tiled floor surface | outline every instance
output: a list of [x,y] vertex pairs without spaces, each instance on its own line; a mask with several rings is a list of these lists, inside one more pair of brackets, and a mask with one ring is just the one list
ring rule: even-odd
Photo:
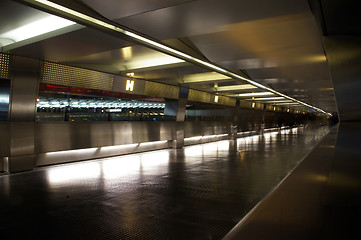
[[236,141],[223,141],[191,146],[178,150],[164,150],[40,168],[29,172],[0,176],[0,235],[7,239],[164,239],[221,239],[263,198],[302,160],[329,130],[327,126],[310,126],[267,133],[255,136],[240,138]]

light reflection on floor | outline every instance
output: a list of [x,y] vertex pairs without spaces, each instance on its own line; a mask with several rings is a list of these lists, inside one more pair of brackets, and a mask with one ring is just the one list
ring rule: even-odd
[[[75,163],[58,166],[48,169],[47,173],[48,185],[54,185],[74,183],[84,184],[85,180],[96,179],[101,177],[106,180],[136,175],[140,173],[153,175],[158,174],[164,174],[168,171],[166,168],[169,162],[169,150],[158,150],[160,151],[155,151],[116,157],[106,158],[99,161],[95,161]],[[298,128],[279,130],[263,133],[265,134],[243,137],[237,139],[237,145],[239,149],[247,150],[251,145],[253,150],[257,150],[259,141],[263,141],[266,148],[270,146],[277,135],[283,136],[287,136],[290,134],[297,134]],[[184,147],[184,157],[203,157],[209,155],[217,157],[219,152],[225,151],[229,151],[229,141],[227,140],[220,141]],[[187,158],[187,162],[198,161],[194,158]],[[283,140],[287,140],[287,138],[283,138]]]
[[86,162],[81,164],[74,164],[61,166],[49,169],[49,171],[47,171],[47,175],[48,183],[52,185],[65,184],[69,184],[91,179],[98,178],[101,176],[101,172],[100,163],[96,162]]
[[227,151],[229,148],[229,141],[225,140],[221,141],[220,141],[202,144],[193,145],[185,147],[184,148],[184,155],[187,157],[197,157],[195,156],[201,157],[205,155],[210,155],[217,154],[217,152],[222,151]]
[[309,129],[305,128],[277,130],[258,135],[239,138],[235,141],[221,141],[190,146],[175,150],[169,149],[121,156],[55,166],[43,167],[31,172],[0,177],[0,211],[7,217],[3,223],[0,218],[0,226],[7,226],[6,232],[20,232],[18,228],[30,226],[34,230],[39,222],[45,224],[44,228],[53,229],[50,237],[38,232],[26,232],[27,236],[22,236],[17,239],[33,238],[56,239],[78,239],[195,239],[220,239],[256,204],[282,179],[328,130],[324,128]]
[[[152,175],[159,174],[163,174],[167,172],[167,168],[169,161],[169,150],[159,150],[155,151],[128,155],[116,157],[105,158],[100,161],[91,161],[67,164],[51,167],[47,171],[47,179],[49,185],[70,184],[68,183],[78,184],[84,184],[84,180],[96,179],[101,177],[105,180],[110,179],[133,176],[134,175],[138,175],[139,173]],[[184,154],[186,157],[190,157],[210,155],[217,156],[218,151],[229,151],[229,141],[219,141],[210,143],[189,146],[184,148]],[[185,162],[198,162],[197,159],[190,158]]]
[[124,177],[128,177],[134,175],[138,175],[140,172],[148,174],[161,174],[160,169],[164,169],[164,167],[168,165],[169,159],[169,150],[161,150],[157,151],[149,152],[139,154],[135,154],[117,157],[105,158],[103,160],[68,164],[49,168],[47,172],[48,185],[54,185],[74,183],[78,183],[83,184],[85,180],[97,179],[101,177],[105,180]]

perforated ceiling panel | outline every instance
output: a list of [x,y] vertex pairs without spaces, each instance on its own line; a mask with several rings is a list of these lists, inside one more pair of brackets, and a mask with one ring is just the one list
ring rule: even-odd
[[232,98],[224,96],[220,96],[220,100],[219,103],[225,105],[231,106],[235,106],[236,104],[236,99],[234,98]]
[[0,53],[0,78],[9,78],[9,59],[10,59],[9,55]]
[[42,82],[47,83],[58,85],[78,87],[92,89],[106,90],[111,91],[113,87],[114,75],[100,72],[96,71],[73,67],[49,62],[44,62],[44,69],[42,78]]
[[191,101],[199,102],[210,103],[212,98],[210,93],[208,93],[191,89],[190,88],[189,93],[188,100]]
[[179,87],[167,85],[164,84],[147,81],[145,83],[145,87],[144,94],[148,96],[159,97],[167,98],[178,99],[179,97]]

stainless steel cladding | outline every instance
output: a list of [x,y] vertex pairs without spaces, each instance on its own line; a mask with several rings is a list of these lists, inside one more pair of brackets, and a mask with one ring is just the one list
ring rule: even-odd
[[9,106],[10,96],[10,90],[9,69],[9,55],[0,53],[0,121],[7,121],[8,119]]
[[37,95],[38,87],[38,82],[40,79],[40,62],[37,60],[17,56],[12,58],[14,63],[13,66],[11,79],[12,83],[11,90],[10,113],[10,121],[34,121],[35,117],[36,104],[35,104]]
[[9,131],[9,123],[0,123],[0,171],[4,171],[3,161],[5,157],[9,156],[10,144],[9,138],[10,140]]
[[361,100],[361,84],[360,80],[361,76],[360,69],[360,58],[358,57],[361,53],[360,38],[342,37],[333,37],[325,37],[325,47],[327,51],[327,60],[330,67],[330,71],[332,76],[333,88],[323,89],[325,93],[328,90],[330,97],[334,93],[337,100],[338,113],[341,121],[361,121],[361,105],[359,104]]
[[108,146],[120,145],[145,142],[167,140],[172,140],[172,126],[175,124],[171,122],[80,122],[56,122],[54,123],[39,123],[35,124],[36,142],[36,152],[41,153],[79,149]]
[[0,79],[0,122],[3,121],[8,121],[10,96],[10,80],[8,79]]
[[228,133],[229,128],[229,124],[220,122],[205,121],[203,122],[196,122],[198,123],[192,122],[184,122],[184,134],[185,138],[187,138],[196,136],[200,136],[215,135],[224,134]]
[[9,114],[10,128],[9,138],[10,143],[9,148],[9,172],[15,172],[27,170],[31,170],[35,165],[34,144],[34,125],[36,105],[36,100],[38,88],[38,83],[40,79],[40,62],[39,60],[16,56],[12,56],[11,83],[10,116]]
[[[37,154],[37,165],[45,165],[63,162],[68,162],[109,156],[170,147],[170,141],[176,139],[176,129],[184,129],[184,133],[185,137],[190,137],[202,135],[228,134],[229,128],[228,123],[200,122],[197,123],[193,122],[131,122],[126,122],[67,122],[35,123],[35,151]],[[84,149],[82,153],[71,151],[77,149]]]

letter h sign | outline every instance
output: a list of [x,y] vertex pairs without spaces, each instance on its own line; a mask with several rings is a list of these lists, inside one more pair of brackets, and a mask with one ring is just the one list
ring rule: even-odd
[[126,91],[133,91],[134,89],[134,80],[127,80],[126,83]]

